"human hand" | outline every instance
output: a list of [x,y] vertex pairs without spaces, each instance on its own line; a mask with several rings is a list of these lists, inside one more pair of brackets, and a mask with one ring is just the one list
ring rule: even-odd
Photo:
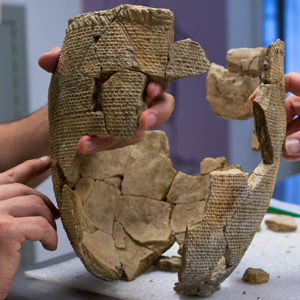
[[[288,161],[295,161],[300,160],[300,120],[298,116],[300,115],[300,73],[292,72],[284,75],[285,81],[285,89],[286,93],[290,92],[293,94],[286,98],[285,102],[287,125],[286,134],[286,138],[284,143],[284,147],[282,155],[283,158]],[[249,98],[250,101],[253,102],[255,98],[259,88],[259,86],[252,94]]]
[[10,289],[20,261],[20,249],[22,244],[25,240],[36,241],[40,241],[45,249],[50,250],[55,250],[57,246],[57,237],[55,219],[59,217],[58,211],[52,203],[46,196],[31,188],[25,185],[29,181],[49,169],[50,165],[50,158],[48,156],[27,161],[5,172],[0,174],[0,300],[4,299],[8,293]]
[[285,75],[285,88],[286,92],[291,92],[292,94],[286,98],[285,105],[286,108],[287,124],[286,138],[282,157],[286,160],[291,161],[295,161],[300,160],[300,117],[299,119],[300,112],[300,73],[291,72]]
[[[80,139],[78,145],[79,150],[82,154],[86,154],[104,150],[114,149],[126,146],[139,141],[144,137],[145,130],[156,127],[164,123],[171,115],[175,105],[174,97],[171,95],[165,92],[168,85],[166,82],[159,83],[155,82],[150,82],[146,89],[146,102],[149,108],[141,114],[139,121],[139,128],[135,135],[132,139],[117,139],[110,136],[85,136]],[[56,68],[57,63],[60,53],[60,47],[53,47],[50,51],[43,54],[39,59],[39,65],[48,72],[54,72]]]

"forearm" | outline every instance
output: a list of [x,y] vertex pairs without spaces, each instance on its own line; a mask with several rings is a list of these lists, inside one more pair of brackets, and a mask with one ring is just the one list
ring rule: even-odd
[[8,169],[26,160],[39,157],[49,153],[48,117],[48,107],[46,106],[26,118],[17,121],[3,124],[0,124],[0,172]]

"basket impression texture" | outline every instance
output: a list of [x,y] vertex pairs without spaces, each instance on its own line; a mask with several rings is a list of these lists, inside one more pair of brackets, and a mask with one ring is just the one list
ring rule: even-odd
[[[131,280],[150,267],[176,240],[182,247],[182,257],[183,265],[175,288],[179,293],[207,296],[220,288],[220,284],[235,268],[247,249],[264,215],[273,191],[285,135],[284,85],[283,76],[283,43],[278,40],[267,48],[258,48],[253,52],[239,49],[231,50],[227,56],[228,70],[209,63],[202,48],[190,39],[173,42],[173,15],[169,10],[127,5],[122,5],[112,10],[89,13],[70,19],[57,69],[52,78],[49,90],[49,113],[53,184],[63,223],[75,252],[92,274],[106,280],[124,278]],[[208,81],[208,99],[215,114],[218,106],[212,99],[219,98],[230,111],[238,104],[232,96],[229,103],[224,79],[240,83],[239,90],[243,87],[249,96],[255,84],[260,86],[252,107],[245,103],[245,95],[238,98],[239,104],[245,111],[244,115],[235,117],[242,120],[254,114],[257,137],[261,145],[262,161],[251,174],[243,173],[238,166],[228,166],[224,158],[202,160],[200,176],[191,176],[175,171],[168,156],[168,144],[164,133],[157,131],[148,132],[142,142],[125,148],[88,155],[79,154],[77,148],[78,141],[84,135],[100,134],[128,138],[134,135],[138,126],[138,119],[145,106],[143,99],[145,87],[149,80],[168,81],[205,73],[209,68]]]

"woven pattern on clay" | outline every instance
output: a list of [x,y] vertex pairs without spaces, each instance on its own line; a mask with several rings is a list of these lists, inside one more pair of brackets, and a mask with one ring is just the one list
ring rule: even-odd
[[[183,263],[176,290],[182,294],[207,296],[220,288],[220,284],[236,267],[249,245],[266,210],[274,187],[285,131],[283,64],[283,43],[278,41],[262,51],[256,51],[257,68],[246,64],[244,55],[238,55],[238,69],[248,76],[256,74],[260,82],[260,88],[253,106],[257,135],[262,151],[263,160],[250,176],[242,172],[239,167],[229,167],[223,158],[202,162],[203,171],[206,166],[208,171],[199,176],[193,177],[174,170],[168,156],[168,146],[165,136],[158,132],[150,132],[141,143],[121,149],[85,156],[78,154],[77,141],[84,135],[101,134],[127,138],[134,135],[138,127],[138,118],[145,107],[143,96],[148,80],[173,80],[202,73],[208,70],[209,64],[201,47],[189,39],[173,43],[173,15],[169,10],[127,5],[122,5],[112,10],[84,14],[70,20],[57,70],[52,77],[49,92],[50,145],[51,149],[53,184],[63,223],[75,251],[90,272],[103,279],[112,280],[122,277],[131,280],[149,268],[175,240],[183,246],[182,251]],[[252,114],[247,107],[242,119]],[[187,192],[181,196],[184,187]]]
[[[166,201],[171,182],[177,176],[168,157],[168,145],[165,137],[158,133],[148,134],[145,141],[135,146],[113,152],[84,156],[78,153],[77,146],[79,139],[84,135],[109,135],[119,138],[128,138],[133,137],[138,128],[138,118],[145,108],[144,97],[146,84],[151,80],[167,81],[200,74],[207,71],[210,65],[201,46],[189,39],[174,44],[173,15],[168,9],[156,9],[139,6],[122,5],[114,9],[100,12],[89,13],[70,19],[56,72],[52,76],[49,92],[49,114],[53,184],[63,223],[74,250],[91,273],[106,280],[111,280],[123,277],[131,280],[150,267],[165,250],[171,246],[176,239],[182,238],[186,225],[203,212],[204,198],[186,196],[185,204],[179,203],[188,211],[194,211],[182,222],[170,222],[173,206],[172,202]],[[190,185],[193,191],[200,180],[196,178]],[[171,201],[176,201],[179,192],[173,190]],[[144,182],[149,182],[156,177],[149,187]],[[153,177],[153,169],[158,174]],[[137,170],[146,170],[138,174]]]

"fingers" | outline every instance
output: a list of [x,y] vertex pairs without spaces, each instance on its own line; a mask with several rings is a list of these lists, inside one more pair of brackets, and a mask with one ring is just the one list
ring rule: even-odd
[[[41,241],[45,249],[50,250],[55,250],[57,247],[57,242],[58,240],[56,231],[53,225],[49,224],[49,215],[42,209],[36,208],[42,216],[14,217],[8,214],[6,210],[11,206],[6,204],[0,208],[0,290],[0,299],[4,299],[11,287],[20,261],[20,251],[22,243],[27,240],[34,241]],[[26,212],[10,210],[15,214],[18,215],[32,214],[32,212]],[[40,203],[34,206],[42,206],[42,204]],[[19,201],[19,199],[10,199],[12,200]],[[37,203],[35,199],[35,204]]]
[[294,135],[295,133],[298,137],[300,134],[296,132],[300,130],[300,120],[297,116],[297,118],[293,119],[287,124],[287,128],[286,133],[287,138]]
[[19,249],[16,250],[17,247],[10,247],[12,246],[6,244],[5,247],[0,247],[0,271],[1,269],[0,276],[0,298],[1,300],[6,299],[6,297],[13,283],[13,280],[17,271],[19,265],[20,259],[20,254]]
[[286,112],[287,120],[287,124],[288,124],[293,120],[295,116],[300,115],[300,98],[299,96],[291,95],[290,96],[286,98],[285,103]]
[[286,92],[291,92],[297,96],[300,96],[300,73],[292,72],[284,75],[285,83],[285,88]]
[[120,139],[114,138],[110,136],[85,136],[80,139],[78,145],[79,152],[83,154],[88,154],[100,151],[109,150],[111,150],[124,147],[137,142],[141,140],[142,139],[144,135],[144,131],[140,129],[139,128],[135,135],[132,139]]
[[168,83],[166,82],[155,82],[151,81],[147,86],[146,93],[146,101],[149,107],[150,105],[151,107],[151,101],[156,98],[160,94],[165,92],[168,86]]
[[51,171],[50,168],[43,173],[33,178],[26,182],[26,185],[30,187],[34,188],[38,186],[40,184],[51,175]]
[[168,86],[168,82],[163,82],[159,83],[155,82],[150,82],[147,87],[146,92],[146,101],[149,108],[141,114],[139,121],[139,128],[135,135],[132,139],[117,139],[110,136],[84,136],[79,140],[78,145],[79,152],[83,154],[87,154],[105,150],[110,150],[127,146],[134,143],[139,141],[143,138],[145,130],[153,128],[158,126],[165,122],[171,115],[174,109],[175,105],[174,97],[171,95],[164,92]]
[[[285,89],[286,93],[290,92],[296,95],[296,96],[300,96],[300,73],[292,72],[289,73],[284,75],[285,83]],[[252,103],[254,100],[258,91],[259,87],[252,93],[252,94],[249,98]]]
[[110,149],[110,147],[114,145],[114,144],[118,142],[110,136],[84,136],[79,140],[78,145],[79,152],[83,154],[87,154],[105,150]]
[[[300,131],[297,131],[293,133],[288,135],[287,135],[285,140],[283,153],[282,156],[285,159],[289,161],[293,161],[298,160],[300,159]],[[293,125],[296,123],[297,123],[297,127],[295,124],[294,128],[300,128],[300,124],[299,119],[295,119],[297,120],[292,121],[291,125]]]
[[[287,98],[285,102],[287,122],[286,139],[284,144],[284,148],[282,156],[285,160],[292,161],[296,161],[300,159],[300,120],[298,116],[300,113],[300,97],[292,94]],[[296,80],[299,80],[298,84],[300,85],[300,75],[298,79],[297,73],[290,73],[286,75],[293,75],[286,78],[293,78],[289,81],[285,81],[287,82],[286,87],[289,90],[293,90],[293,92],[297,92],[297,88],[294,85]]]
[[0,186],[0,201],[6,200],[12,198],[20,197],[25,196],[29,196],[33,195],[42,199],[45,204],[50,210],[54,217],[57,218],[59,217],[59,213],[57,209],[47,196],[46,196],[39,192],[25,185],[19,184],[20,183],[16,183],[12,184],[4,184]]
[[84,136],[79,140],[78,145],[79,152],[83,154],[87,154],[105,150],[110,150],[127,146],[134,143],[139,141],[143,138],[145,130],[158,126],[165,122],[171,115],[174,109],[175,105],[175,101],[173,96],[166,93],[161,94],[152,101],[152,107],[143,112],[139,120],[140,129],[138,130],[133,139],[117,139],[110,136]]
[[48,156],[44,156],[44,157],[37,159],[29,160],[7,171],[0,174],[0,184],[15,183],[15,182],[24,183],[28,182],[30,179],[43,173],[50,167],[50,157]]
[[284,75],[285,81],[285,91],[293,94],[286,98],[285,103],[287,123],[286,138],[284,143],[284,147],[283,151],[282,156],[285,160],[291,161],[295,161],[300,160],[300,120],[298,116],[300,113],[300,74],[298,73],[292,72]]
[[27,240],[36,241],[40,240],[44,247],[49,250],[55,250],[57,246],[57,241],[56,226],[54,218],[59,216],[58,211],[49,199],[44,195],[23,184],[41,174],[45,173],[50,168],[50,157],[46,156],[41,158],[27,161],[5,172],[0,174],[0,270],[0,299],[6,296],[12,284],[20,259],[20,252],[21,244]]
[[283,158],[288,161],[295,161],[300,160],[300,134],[298,133],[296,133],[292,135],[288,137],[287,137],[284,143],[284,149],[282,155]]
[[152,100],[152,104],[150,108],[143,112],[141,116],[139,121],[140,127],[141,129],[146,130],[160,125],[169,119],[175,107],[175,101],[173,96],[169,94],[165,93],[159,95],[159,96]]
[[26,217],[14,218],[12,222],[7,221],[6,226],[5,232],[2,232],[1,237],[1,243],[12,243],[10,242],[21,244],[27,240],[34,241],[40,241],[45,249],[53,251],[57,248],[57,235],[56,231],[43,216],[33,216],[31,217]]
[[249,101],[252,102],[254,101],[256,97],[259,90],[259,85],[255,90],[249,97]]
[[299,161],[300,159],[300,152],[297,156],[289,155],[284,152],[282,155],[282,159],[283,158],[287,161],[293,162],[294,161]]
[[172,113],[174,109],[175,105],[175,101],[173,96],[165,92],[168,86],[168,82],[163,82],[159,83],[155,82],[150,82],[147,87],[146,100],[147,104],[149,108],[148,110],[144,111],[140,117],[139,124],[141,129],[144,130],[150,129],[158,126],[168,120]]
[[38,61],[40,67],[47,71],[48,72],[54,72],[56,68],[61,49],[60,47],[54,47],[47,52],[41,55]]
[[40,241],[45,249],[50,250],[55,250],[57,247],[57,242],[58,240],[56,231],[49,223],[46,218],[41,216],[14,218],[4,214],[0,211],[0,265],[0,299],[4,299],[7,295],[12,285],[20,260],[20,249],[22,244],[25,240],[36,241]]
[[28,195],[26,196],[12,198],[5,200],[0,201],[0,209],[2,213],[6,213],[11,216],[14,217],[43,216],[56,231],[56,224],[53,215],[48,207],[43,200],[43,199],[35,195]]
[[[292,72],[289,73],[284,75],[285,83],[285,89],[286,93],[290,92],[296,95],[296,96],[300,96],[300,73]],[[252,103],[256,95],[259,88],[260,87],[258,87],[249,98]]]

